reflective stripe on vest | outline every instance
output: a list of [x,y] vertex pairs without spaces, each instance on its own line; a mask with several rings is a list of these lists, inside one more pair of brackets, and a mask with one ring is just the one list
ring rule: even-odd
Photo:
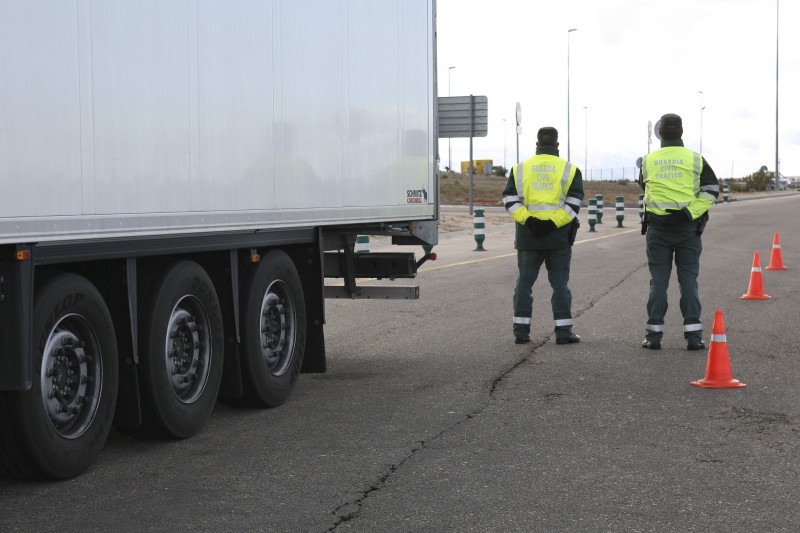
[[645,156],[642,165],[643,179],[646,188],[644,201],[646,210],[658,215],[664,215],[668,209],[681,209],[688,206],[700,193],[700,176],[702,169],[702,156],[684,147],[677,146],[662,148]]

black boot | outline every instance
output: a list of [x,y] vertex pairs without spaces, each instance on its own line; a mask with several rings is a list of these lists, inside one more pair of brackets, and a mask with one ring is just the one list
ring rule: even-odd
[[568,336],[560,337],[556,337],[556,344],[565,344],[580,343],[580,337],[574,333],[570,332]]

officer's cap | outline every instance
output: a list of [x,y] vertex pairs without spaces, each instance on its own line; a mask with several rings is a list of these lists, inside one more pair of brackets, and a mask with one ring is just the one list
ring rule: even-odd
[[680,116],[676,114],[669,113],[662,116],[660,120],[659,134],[664,139],[671,140],[680,139],[683,133],[682,120]]
[[537,136],[537,140],[540,145],[554,146],[558,139],[558,131],[553,127],[543,127],[538,130]]

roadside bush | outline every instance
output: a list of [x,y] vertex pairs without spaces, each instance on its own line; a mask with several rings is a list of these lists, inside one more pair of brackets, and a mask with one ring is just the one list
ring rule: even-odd
[[774,173],[760,170],[745,177],[744,182],[748,185],[748,190],[755,191],[765,191],[774,178]]

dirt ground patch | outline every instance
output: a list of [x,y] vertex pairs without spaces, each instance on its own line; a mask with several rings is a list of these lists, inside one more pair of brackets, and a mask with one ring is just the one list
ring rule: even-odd
[[[626,205],[633,206],[638,205],[638,195],[643,193],[636,182],[584,181],[585,201],[599,194],[603,195],[604,205],[612,205],[617,196],[624,196]],[[452,172],[442,172],[440,176],[440,187],[441,205],[465,205],[469,203],[469,195],[470,187],[468,175]],[[487,205],[502,206],[502,192],[507,182],[507,177],[491,176],[477,176],[473,177],[473,196],[475,205]]]
[[[638,205],[638,195],[642,193],[637,183],[631,182],[627,183],[588,181],[584,183],[585,200],[593,198],[598,194],[602,194],[605,206],[614,205],[617,196],[624,196],[626,205]],[[482,206],[503,206],[502,193],[507,181],[507,177],[491,176],[482,176],[474,175],[473,180],[473,205],[478,208]],[[469,194],[470,188],[468,175],[454,172],[442,172],[440,178],[440,193],[442,205],[469,205]],[[443,233],[472,229],[474,222],[472,217],[468,215],[453,215],[443,214],[441,217],[439,231]],[[486,213],[485,217],[487,227],[503,224],[511,223],[512,219],[507,213],[493,214]]]
[[[474,217],[467,214],[449,215],[451,214],[442,214],[440,219],[439,232],[444,233],[457,231],[474,229]],[[514,222],[506,212],[497,214],[485,214],[485,223],[487,227],[496,226]]]
[[[643,192],[635,181],[584,181],[584,206],[588,205],[587,201],[599,194],[603,194],[604,206],[607,208],[615,205],[617,196],[623,196],[626,207],[637,207],[639,195]],[[473,203],[475,207],[488,206],[503,207],[502,192],[507,182],[507,177],[474,175],[473,180]],[[470,187],[468,175],[452,172],[442,172],[440,176],[440,204],[445,205],[469,205]],[[473,229],[473,218],[468,215],[451,215],[443,214],[440,221],[440,233]],[[731,192],[729,196],[730,202],[756,195],[787,194],[799,194],[795,192],[765,192]],[[486,213],[486,227],[512,222],[508,214],[487,214]]]

